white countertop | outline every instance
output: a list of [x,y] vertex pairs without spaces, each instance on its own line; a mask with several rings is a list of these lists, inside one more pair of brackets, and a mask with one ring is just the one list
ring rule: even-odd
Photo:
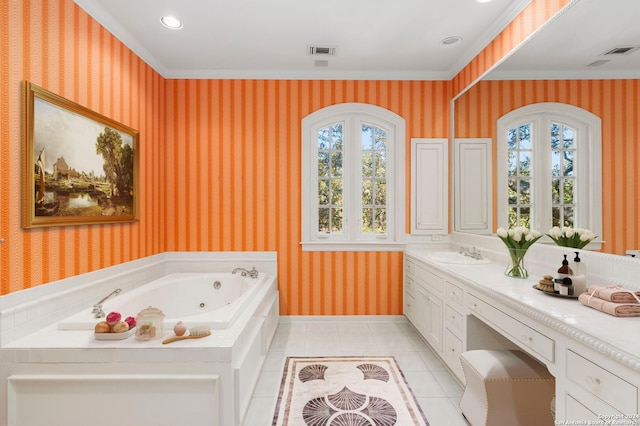
[[[498,263],[479,265],[466,265],[448,264],[431,261],[427,255],[435,250],[421,249],[407,249],[404,253],[418,258],[455,277],[474,289],[516,309],[522,314],[531,317],[533,320],[616,359],[634,370],[640,371],[640,317],[625,318],[612,316],[583,305],[576,299],[552,296],[533,288],[542,277],[530,277],[526,279],[511,278],[504,275],[505,265]],[[587,286],[596,284],[587,280]]]

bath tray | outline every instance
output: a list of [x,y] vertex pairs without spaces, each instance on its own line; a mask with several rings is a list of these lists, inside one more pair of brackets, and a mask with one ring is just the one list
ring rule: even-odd
[[122,340],[127,338],[131,336],[135,333],[135,327],[132,328],[126,332],[116,333],[94,333],[95,339],[98,340]]
[[536,286],[538,284],[532,286],[532,287],[537,290],[548,295],[563,298],[577,299],[580,296],[578,295],[563,295],[559,293],[553,292],[549,292],[542,290]]

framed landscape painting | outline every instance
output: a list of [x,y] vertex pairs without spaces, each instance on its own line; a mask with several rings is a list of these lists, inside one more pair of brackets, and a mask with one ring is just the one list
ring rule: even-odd
[[23,127],[23,228],[35,227],[128,222],[136,221],[138,217],[138,144],[139,136],[137,131],[24,80],[22,89],[23,97],[22,123]]

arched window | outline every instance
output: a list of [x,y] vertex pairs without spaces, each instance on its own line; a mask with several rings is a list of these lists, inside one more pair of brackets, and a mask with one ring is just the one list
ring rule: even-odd
[[[517,109],[500,118],[497,123],[498,205],[498,226],[506,228],[517,226],[525,226],[545,233],[554,226],[566,226],[589,229],[601,237],[602,233],[601,132],[601,120],[592,113],[574,106],[557,103],[538,103]],[[598,241],[589,248],[597,248]]]
[[403,250],[402,244],[397,242],[399,233],[404,232],[405,186],[404,170],[406,166],[404,144],[405,138],[404,119],[389,110],[372,105],[356,103],[345,103],[324,108],[305,117],[302,122],[302,239],[303,249],[309,251],[387,251]]

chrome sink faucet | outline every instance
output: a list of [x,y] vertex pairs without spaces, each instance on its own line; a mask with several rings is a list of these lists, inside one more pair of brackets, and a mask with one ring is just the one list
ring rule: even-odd
[[258,278],[258,272],[254,266],[251,271],[249,271],[243,268],[235,268],[232,272],[232,274],[240,273],[240,275],[244,277],[248,276],[254,279]]
[[103,298],[98,302],[93,305],[92,315],[93,313],[95,318],[101,318],[105,317],[106,314],[104,312],[102,308],[102,304],[107,300],[118,295],[122,290],[119,287],[112,292]]

